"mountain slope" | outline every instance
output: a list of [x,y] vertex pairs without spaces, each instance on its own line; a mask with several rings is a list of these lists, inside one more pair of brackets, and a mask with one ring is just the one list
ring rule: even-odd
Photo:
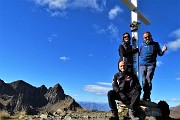
[[170,108],[170,116],[173,118],[179,118],[180,120],[180,105],[175,107]]
[[11,83],[6,83],[2,80],[0,78],[0,110],[6,110],[10,113],[17,113],[22,111],[27,113],[25,114],[37,114],[42,111],[55,111],[58,109],[63,109],[70,110],[81,109],[81,106],[70,96],[65,94],[63,89],[59,83],[54,86],[47,89],[45,85],[41,85],[43,86],[37,88],[22,80],[18,80]]

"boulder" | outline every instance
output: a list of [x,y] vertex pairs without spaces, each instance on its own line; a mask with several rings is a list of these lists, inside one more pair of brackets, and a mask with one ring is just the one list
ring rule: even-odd
[[[155,119],[154,120],[158,119],[162,117],[161,111],[158,107],[158,104],[154,102],[142,101],[140,101],[140,106],[137,111],[136,114],[136,116],[140,117],[139,118],[144,120],[145,119],[149,119],[147,120],[151,119]],[[128,109],[127,105],[124,104],[120,101],[117,102],[117,103],[119,115],[122,117],[122,116],[124,117],[128,117]]]

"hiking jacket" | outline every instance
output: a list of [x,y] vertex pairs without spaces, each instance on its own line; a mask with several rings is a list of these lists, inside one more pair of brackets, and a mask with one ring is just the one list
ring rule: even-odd
[[133,90],[137,90],[140,91],[141,89],[141,87],[138,79],[136,75],[132,73],[127,71],[124,73],[123,73],[120,71],[114,75],[112,82],[112,86],[113,90],[117,92],[117,93],[121,93],[120,92],[124,94],[126,94]]
[[128,44],[123,44],[125,43],[119,45],[119,47],[118,51],[119,51],[120,60],[122,61],[122,60],[126,62],[128,66],[129,65],[132,65],[133,63],[133,54],[134,54],[138,52],[138,49],[133,50],[132,47],[132,45]]
[[149,66],[153,65],[156,66],[156,61],[157,55],[161,56],[165,53],[163,52],[162,51],[158,42],[151,41],[149,44],[147,44],[144,42],[143,42],[141,47],[140,48],[140,66]]

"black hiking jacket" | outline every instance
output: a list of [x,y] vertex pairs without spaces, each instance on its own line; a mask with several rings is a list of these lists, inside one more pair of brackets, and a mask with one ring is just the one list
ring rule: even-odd
[[141,91],[141,87],[138,79],[136,75],[127,71],[125,73],[119,72],[115,74],[113,78],[112,83],[113,90],[119,93],[121,92],[122,93],[126,94],[133,90],[136,90]]
[[120,45],[118,50],[119,52],[120,59],[122,62],[122,60],[126,62],[128,66],[129,65],[132,65],[133,63],[133,54],[137,53],[138,51],[138,49],[133,50],[132,47],[132,45],[128,44],[123,44],[125,43],[121,44]]

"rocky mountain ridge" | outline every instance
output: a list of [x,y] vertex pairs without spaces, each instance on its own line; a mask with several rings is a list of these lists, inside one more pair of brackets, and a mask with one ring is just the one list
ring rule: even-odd
[[18,80],[11,83],[6,83],[2,80],[0,80],[0,110],[5,110],[11,113],[26,112],[26,114],[37,114],[43,111],[55,111],[58,109],[64,109],[68,110],[77,109],[82,109],[80,105],[70,96],[65,94],[60,84],[56,84],[54,87],[50,87],[48,90],[45,85],[43,85],[40,87],[35,87],[29,84],[22,80]]

